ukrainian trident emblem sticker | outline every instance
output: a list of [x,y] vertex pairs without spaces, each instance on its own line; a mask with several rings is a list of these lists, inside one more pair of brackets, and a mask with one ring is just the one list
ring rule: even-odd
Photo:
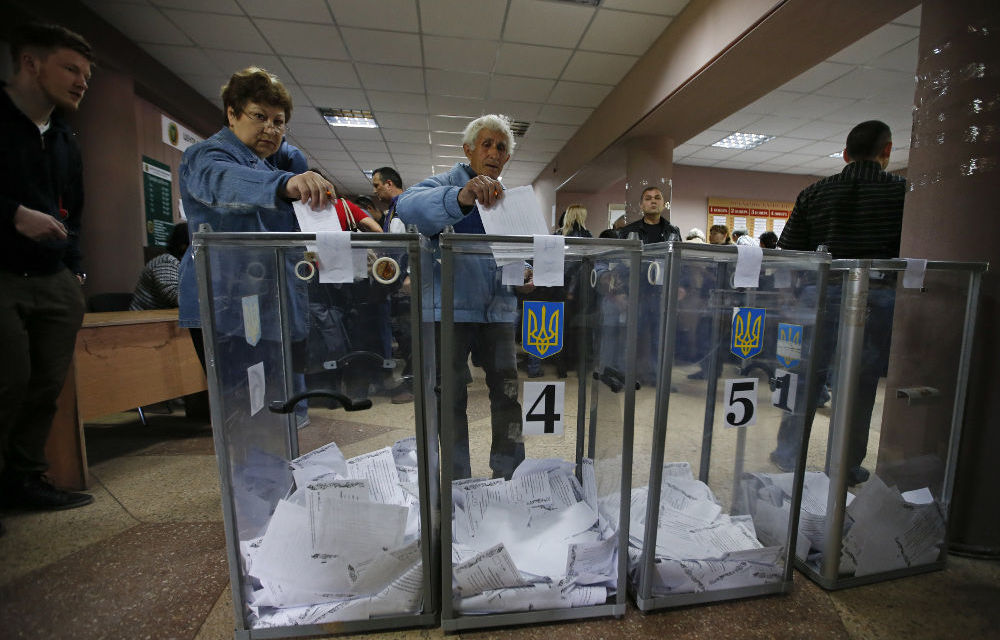
[[737,307],[734,311],[731,335],[731,346],[730,351],[739,358],[746,359],[757,355],[761,352],[763,344],[763,329],[765,313],[765,309],[761,308]]
[[778,338],[776,348],[776,355],[779,363],[786,368],[793,368],[799,364],[801,356],[802,334],[802,326],[785,323],[779,323],[778,334]]
[[525,301],[523,305],[522,328],[522,347],[529,354],[539,358],[545,358],[559,353],[563,347],[564,302]]

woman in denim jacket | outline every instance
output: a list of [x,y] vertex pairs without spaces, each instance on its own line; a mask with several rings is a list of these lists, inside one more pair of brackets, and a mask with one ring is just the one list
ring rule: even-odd
[[[221,93],[228,125],[208,139],[189,147],[183,156],[179,172],[182,201],[192,234],[207,222],[213,232],[290,232],[298,230],[291,203],[298,199],[319,211],[335,196],[333,184],[313,171],[293,172],[306,166],[300,152],[282,141],[292,110],[292,99],[277,77],[253,66],[233,74]],[[217,362],[226,361],[224,369],[240,373],[245,388],[247,363],[280,360],[281,328],[278,317],[277,279],[272,252],[241,247],[237,251],[219,247],[210,255]],[[183,256],[180,269],[179,325],[192,329],[192,337],[204,364],[198,291],[192,247]],[[307,304],[304,287],[294,286],[299,282],[290,277],[288,319],[293,344],[305,342]],[[281,371],[267,372],[268,376],[281,375]]]

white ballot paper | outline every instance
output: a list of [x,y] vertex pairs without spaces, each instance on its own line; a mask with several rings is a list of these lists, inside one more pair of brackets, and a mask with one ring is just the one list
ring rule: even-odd
[[493,235],[548,235],[549,233],[537,200],[530,184],[505,190],[504,196],[487,209],[477,202],[477,206],[486,234]]
[[523,261],[519,260],[515,260],[511,262],[498,263],[502,271],[501,276],[501,284],[505,286],[523,286],[525,283],[525,267]]
[[478,554],[472,558],[454,567],[455,588],[460,596],[465,597],[476,595],[487,590],[526,585],[527,583],[521,576],[513,561],[501,542],[500,543]]
[[734,277],[734,287],[742,287],[757,288],[759,284],[760,270],[763,256],[762,250],[759,246],[737,245],[738,255],[736,269]]
[[298,222],[301,231],[309,233],[315,233],[331,231],[341,231],[342,229],[335,207],[334,202],[330,202],[322,209],[315,211],[309,206],[297,199],[292,204],[294,214]]
[[319,268],[319,283],[350,283],[354,282],[355,268],[353,253],[351,249],[351,236],[349,232],[338,230],[334,231],[317,231],[315,250],[318,256]]
[[575,476],[575,465],[556,459],[529,459],[519,466],[510,481],[478,479],[460,480],[453,483],[453,583],[457,609],[466,613],[483,613],[577,606],[606,602],[608,590],[617,589],[617,531],[600,529],[597,512],[583,500],[584,490]]
[[247,584],[260,587],[248,594],[247,604],[255,617],[252,626],[260,628],[366,619],[371,616],[420,612],[423,601],[423,573],[421,557],[418,489],[406,491],[399,482],[408,464],[417,465],[415,439],[407,438],[387,447],[346,460],[334,442],[287,462],[295,479],[295,489],[286,500],[279,500],[262,537],[240,542]]
[[533,279],[535,286],[548,287],[559,287],[564,286],[565,266],[565,238],[561,235],[533,235],[534,248]]
[[[694,479],[689,463],[667,463],[663,467],[663,477],[656,521],[656,541],[653,586],[654,595],[699,592],[765,584],[784,579],[784,545],[765,546],[759,539],[754,517],[748,514],[732,515],[724,514],[709,485]],[[645,486],[632,489],[629,540],[630,545],[629,560],[632,571],[639,569],[647,519],[648,490]],[[787,531],[788,513],[786,508],[783,526]]]

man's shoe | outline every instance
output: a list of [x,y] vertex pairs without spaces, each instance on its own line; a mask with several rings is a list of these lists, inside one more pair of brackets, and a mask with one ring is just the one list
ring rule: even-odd
[[771,452],[770,456],[770,461],[780,470],[787,473],[795,471],[795,466],[794,461],[785,459],[777,454],[777,452]]
[[8,507],[35,510],[63,510],[81,507],[92,503],[94,499],[92,495],[67,491],[56,488],[51,484],[40,474],[30,474],[8,481],[4,501]]
[[392,396],[391,401],[392,404],[403,404],[413,402],[415,396],[408,390],[402,390]]
[[860,484],[868,480],[870,476],[870,472],[866,469],[860,466],[852,468],[848,470],[848,485],[851,486]]

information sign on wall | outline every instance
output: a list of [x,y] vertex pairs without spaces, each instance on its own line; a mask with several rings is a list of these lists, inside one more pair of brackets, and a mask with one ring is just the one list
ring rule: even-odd
[[774,201],[713,197],[708,197],[707,227],[720,224],[726,225],[730,232],[739,229],[746,229],[752,236],[757,237],[765,231],[771,230],[780,236],[782,230],[794,206],[793,202]]
[[176,148],[183,152],[189,147],[203,139],[196,135],[178,123],[161,114],[161,120],[162,138],[164,143]]
[[147,246],[166,246],[173,228],[172,201],[171,187],[172,179],[172,174],[169,166],[145,156],[142,156],[143,186],[147,240]]

